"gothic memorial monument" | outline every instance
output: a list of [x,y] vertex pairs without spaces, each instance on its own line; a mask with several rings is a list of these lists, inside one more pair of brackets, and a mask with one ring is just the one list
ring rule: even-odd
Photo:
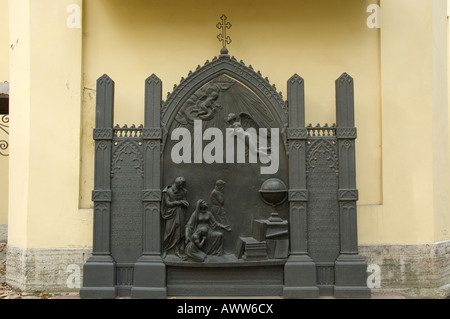
[[358,255],[356,211],[355,143],[353,79],[344,72],[336,81],[336,125],[305,126],[304,80],[295,73],[287,82],[287,101],[259,72],[230,56],[226,47],[231,41],[226,32],[231,26],[223,15],[218,26],[222,32],[218,37],[223,43],[221,54],[189,74],[163,101],[161,80],[153,74],[145,82],[145,118],[142,126],[114,126],[114,81],[105,74],[97,80],[96,125],[93,136],[95,141],[95,177],[92,198],[94,205],[94,228],[93,251],[83,270],[83,286],[80,292],[81,298],[114,298],[120,296],[139,298],[162,298],[185,295],[198,296],[283,296],[287,298],[307,298],[329,295],[340,297],[370,297],[370,291],[366,285],[366,262]]

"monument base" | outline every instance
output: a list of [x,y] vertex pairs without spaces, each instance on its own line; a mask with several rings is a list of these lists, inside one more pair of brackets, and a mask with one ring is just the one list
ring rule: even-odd
[[316,268],[315,264],[309,256],[305,255],[290,255],[284,267],[284,281],[283,296],[286,298],[315,298],[319,297],[319,289],[316,283]]
[[248,266],[244,264],[238,265],[237,264],[233,267],[229,266],[225,267],[218,265],[206,267],[180,267],[168,266],[167,277],[167,287],[168,295],[173,296],[281,296],[283,288],[283,265],[274,265],[268,266],[260,265]]
[[251,260],[237,259],[233,253],[221,256],[212,256],[208,255],[205,262],[192,262],[184,261],[173,255],[169,255],[164,259],[167,269],[167,294],[170,296],[281,296],[283,292],[283,268],[286,261],[281,259]]
[[134,267],[134,285],[131,289],[131,298],[154,299],[165,299],[167,296],[166,279],[166,267],[160,256],[142,256],[136,263]]
[[115,261],[109,256],[98,256],[94,255],[85,263],[83,270],[83,286],[80,290],[80,298],[85,299],[113,299],[117,296],[115,284]]
[[80,298],[83,299],[115,299],[116,297],[116,288],[114,287],[82,287],[80,290]]
[[371,292],[367,285],[367,263],[357,254],[355,255],[340,255],[335,263],[335,280],[334,295],[335,297],[350,298],[368,298],[371,296]]
[[131,288],[131,296],[132,298],[141,299],[166,299],[167,297],[167,287],[159,288],[158,288],[136,287]]
[[335,286],[334,289],[334,297],[339,298],[370,298],[371,296],[371,290],[367,287],[349,287],[351,286],[341,287]]

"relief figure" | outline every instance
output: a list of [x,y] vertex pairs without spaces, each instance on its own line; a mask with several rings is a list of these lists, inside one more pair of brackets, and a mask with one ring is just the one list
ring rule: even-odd
[[226,212],[224,208],[224,191],[225,185],[226,183],[222,180],[217,180],[215,184],[215,188],[212,191],[210,195],[211,207],[211,211],[219,222],[223,224],[227,224]]
[[[228,225],[224,225],[216,221],[213,214],[208,209],[207,203],[202,199],[197,201],[196,208],[186,225],[185,233],[186,247],[185,254],[194,259],[198,259],[199,251],[200,250],[207,255],[213,255],[220,256],[224,254],[223,245],[223,234],[218,230],[223,229],[227,231],[231,231],[231,227]],[[203,226],[206,230],[206,234],[204,234],[204,242],[200,247],[194,243],[190,244],[195,237],[194,235],[201,236],[198,232],[201,232]]]
[[183,125],[193,125],[195,120],[209,121],[213,119],[220,110],[222,110],[222,106],[219,102],[220,94],[234,84],[234,81],[228,81],[224,82],[211,82],[201,88],[191,96],[181,108],[176,117],[177,122]]
[[206,239],[207,239],[208,232],[208,228],[204,226],[202,226],[197,228],[197,229],[192,235],[189,242],[187,244],[185,250],[187,254],[192,260],[202,262],[206,259],[207,255],[202,249],[204,247]]
[[[270,145],[270,134],[266,131],[260,131],[260,126],[249,114],[242,112],[238,116],[234,113],[229,113],[225,120],[228,125],[228,129],[233,129],[229,132],[234,135],[238,138],[244,141],[246,148],[246,154],[250,153],[253,155],[259,154],[260,158],[265,158],[264,162],[267,162],[267,159],[270,159],[270,147],[267,146]],[[257,134],[262,134],[260,137],[260,142],[262,138],[266,142],[264,146],[258,146]],[[255,135],[251,134],[249,130],[253,130]]]
[[183,177],[177,177],[172,185],[168,186],[163,190],[162,211],[161,210],[162,217],[165,222],[165,227],[162,247],[164,254],[171,252],[173,252],[179,257],[183,258],[184,254],[183,252],[184,248],[184,235],[183,231],[185,223],[186,210],[189,206],[187,199],[187,191],[185,187],[186,182]]

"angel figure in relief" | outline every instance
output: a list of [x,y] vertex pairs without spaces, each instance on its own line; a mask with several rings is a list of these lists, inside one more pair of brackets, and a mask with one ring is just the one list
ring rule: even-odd
[[[229,113],[225,120],[229,124],[228,128],[233,130],[229,133],[234,135],[238,138],[244,141],[246,146],[246,153],[250,152],[253,154],[257,154],[262,158],[270,159],[270,147],[267,146],[270,145],[270,130],[260,130],[260,127],[256,121],[248,114],[244,112],[240,112],[239,117],[234,113]],[[259,136],[260,145],[258,148],[257,133]],[[255,134],[252,134],[249,129],[254,129]],[[265,145],[261,145],[261,140],[265,140]]]

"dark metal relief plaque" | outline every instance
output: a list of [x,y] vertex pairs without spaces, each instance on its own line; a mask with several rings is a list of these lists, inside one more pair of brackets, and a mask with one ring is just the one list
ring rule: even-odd
[[[220,75],[201,87],[190,96],[179,109],[171,126],[167,131],[163,159],[163,188],[172,185],[178,176],[185,179],[186,197],[189,207],[183,210],[183,218],[185,225],[180,225],[183,229],[195,211],[199,200],[204,200],[216,223],[225,226],[230,226],[228,231],[224,226],[213,230],[222,234],[223,256],[228,261],[235,261],[241,244],[249,243],[255,247],[262,244],[252,243],[254,220],[265,219],[271,216],[271,207],[262,201],[259,189],[265,180],[271,177],[276,177],[283,181],[287,181],[287,162],[281,134],[277,135],[279,148],[279,166],[275,173],[267,175],[261,174],[261,167],[268,166],[260,161],[271,144],[270,128],[277,128],[280,133],[282,128],[266,104],[251,90],[240,82],[227,75]],[[227,132],[230,128],[244,131],[253,127],[259,138],[259,128],[267,129],[267,145],[262,147],[253,145],[247,137],[243,150],[244,157],[239,159],[238,151],[239,145],[235,138],[233,144],[234,156],[230,157],[227,146]],[[181,138],[174,139],[172,135],[179,128],[189,130],[189,148],[179,149]],[[287,220],[287,204],[285,203],[277,208],[282,219]],[[254,147],[258,155],[256,163],[250,162],[249,155]],[[173,160],[173,150],[177,150],[175,155],[184,155],[184,161],[180,163]],[[213,155],[213,161],[209,163],[205,153]],[[219,134],[207,136],[212,128]],[[187,260],[207,260],[192,257]],[[211,147],[216,143],[217,148],[211,152]],[[223,152],[219,157],[216,152]],[[190,153],[185,155],[187,149]],[[189,251],[192,245],[188,245]]]

